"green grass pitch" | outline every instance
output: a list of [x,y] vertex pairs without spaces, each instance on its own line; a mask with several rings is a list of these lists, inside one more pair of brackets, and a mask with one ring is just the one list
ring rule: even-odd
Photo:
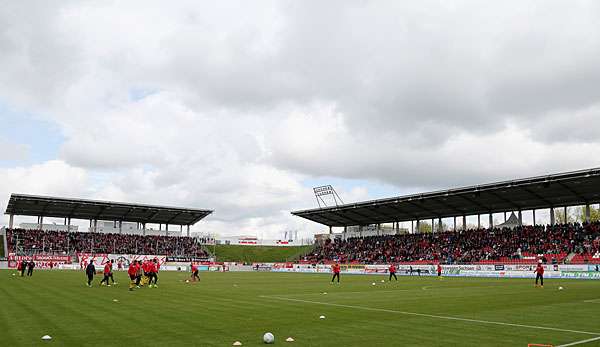
[[[245,346],[261,346],[264,332],[272,332],[276,338],[275,345],[298,346],[525,346],[529,343],[564,345],[591,340],[579,346],[600,346],[600,281],[548,280],[544,289],[534,288],[531,279],[484,279],[466,278],[400,277],[398,282],[381,283],[383,276],[360,276],[342,275],[341,285],[331,285],[327,274],[243,273],[201,273],[201,283],[186,284],[187,273],[161,272],[158,289],[143,288],[129,293],[125,272],[115,273],[119,286],[101,287],[96,284],[93,288],[85,287],[84,273],[72,271],[36,271],[31,279],[12,275],[13,271],[0,271],[0,346],[231,346],[237,339]],[[44,334],[54,337],[51,341],[41,341]],[[284,342],[289,335],[295,339],[293,343]]]

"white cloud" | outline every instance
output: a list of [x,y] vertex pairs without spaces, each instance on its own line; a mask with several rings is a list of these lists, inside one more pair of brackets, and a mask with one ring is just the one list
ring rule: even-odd
[[33,165],[29,167],[0,168],[0,194],[3,198],[0,201],[0,210],[5,212],[7,199],[13,193],[18,193],[38,195],[69,196],[84,196],[88,195],[89,185],[88,176],[84,169],[73,167],[63,161],[57,160],[53,160],[44,163]]

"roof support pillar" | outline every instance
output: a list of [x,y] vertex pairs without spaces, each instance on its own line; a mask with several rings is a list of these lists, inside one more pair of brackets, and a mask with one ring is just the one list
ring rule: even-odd
[[457,228],[456,223],[457,225],[457,219],[455,215],[453,218],[453,231],[456,232]]
[[410,231],[413,235],[414,233],[414,222],[415,221],[411,220],[411,231]]
[[187,225],[187,235],[189,238],[190,234],[190,225]]
[[94,219],[93,224],[93,232],[97,232],[97,224],[98,220],[96,219]]
[[39,219],[39,230],[42,230],[43,228],[43,216],[40,216]]
[[550,210],[550,224],[553,225],[555,224],[555,212],[553,207],[551,207]]
[[122,221],[119,221],[118,224],[119,229],[119,233],[122,234]]
[[67,231],[70,232],[71,228],[71,217],[68,217],[67,220]]
[[11,214],[9,216],[9,229],[12,229],[13,228],[14,216],[15,215]]
[[489,227],[490,229],[494,227],[493,224],[493,214],[491,211],[489,214]]
[[416,221],[416,233],[420,233],[420,221],[418,218]]
[[518,213],[519,226],[522,226],[523,224],[522,216],[522,212],[519,208]]
[[163,230],[162,229],[162,225],[163,224],[159,223],[159,231]]
[[438,230],[439,232],[443,232],[444,231],[443,229],[442,218],[440,217],[438,217]]
[[536,211],[534,208],[532,211],[533,220],[533,224],[535,227],[536,223]]
[[146,234],[146,223],[142,223],[142,231],[144,237]]
[[586,204],[585,213],[585,220],[588,224],[591,220],[591,211],[590,204]]
[[478,229],[481,229],[481,216],[479,213],[477,216]]
[[466,231],[467,226],[466,225],[466,215],[463,215],[462,218],[462,230],[465,231]]
[[504,222],[508,221],[507,220],[507,213],[505,210],[504,215]]
[[567,206],[564,206],[564,222],[565,224],[568,223],[568,210]]
[[165,236],[169,236],[169,232],[168,230],[169,224],[165,224]]
[[329,226],[329,234],[332,234],[332,226]]

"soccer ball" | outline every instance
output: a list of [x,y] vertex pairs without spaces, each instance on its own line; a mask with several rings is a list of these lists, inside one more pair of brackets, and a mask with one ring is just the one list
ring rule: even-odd
[[275,339],[273,334],[269,332],[268,332],[263,335],[263,339],[264,343],[269,344],[275,343],[274,342]]
[[563,290],[564,289],[561,285],[560,287],[559,285],[558,290]]

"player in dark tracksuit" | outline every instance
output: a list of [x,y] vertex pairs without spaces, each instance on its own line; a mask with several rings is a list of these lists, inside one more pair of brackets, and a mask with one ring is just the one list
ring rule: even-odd
[[86,269],[86,273],[88,280],[87,284],[89,288],[90,287],[92,286],[91,284],[93,280],[96,270],[92,259],[90,262],[87,266]]
[[28,262],[24,260],[21,262],[20,269],[21,273],[21,277],[23,277],[27,268],[28,264]]
[[27,276],[31,277],[33,273],[33,270],[35,266],[35,263],[32,259],[28,264],[27,269],[28,267]]

